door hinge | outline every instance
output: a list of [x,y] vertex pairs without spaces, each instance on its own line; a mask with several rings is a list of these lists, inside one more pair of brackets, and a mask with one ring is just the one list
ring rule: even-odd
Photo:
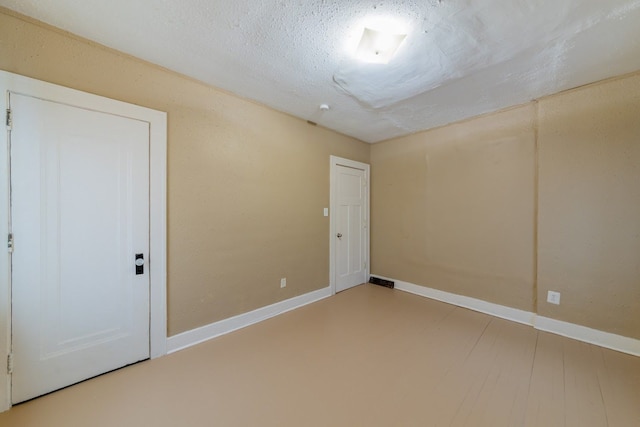
[[14,241],[12,233],[9,233],[8,236],[7,244],[8,252],[11,253],[13,252],[14,246]]
[[7,374],[12,374],[13,372],[13,354],[11,353],[10,352],[7,356]]
[[6,126],[8,130],[11,130],[12,128],[12,113],[11,109],[7,109],[6,112]]

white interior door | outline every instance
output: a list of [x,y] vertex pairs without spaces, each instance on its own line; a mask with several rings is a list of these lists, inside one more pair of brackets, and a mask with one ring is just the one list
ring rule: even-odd
[[368,190],[365,170],[336,164],[334,171],[335,175],[335,213],[336,217],[335,224],[335,272],[336,292],[367,282],[368,232],[367,228],[368,208],[367,198]]
[[[10,93],[13,124],[11,134],[11,229],[14,239],[12,259],[12,351],[13,355],[12,402],[17,403],[149,357],[149,278],[147,261],[149,250],[149,123],[23,95]],[[136,254],[144,255],[144,274],[137,274],[134,262]]]

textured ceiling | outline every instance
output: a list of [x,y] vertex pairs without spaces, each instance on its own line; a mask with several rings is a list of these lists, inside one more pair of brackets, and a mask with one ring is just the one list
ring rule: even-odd
[[[552,93],[640,69],[640,0],[257,0],[55,0],[0,0],[0,5],[84,37],[304,119],[371,143],[415,132],[522,103]],[[389,21],[409,34],[393,59],[386,65],[361,63],[352,56],[365,26],[375,27]],[[330,105],[328,112],[318,109],[322,102]]]

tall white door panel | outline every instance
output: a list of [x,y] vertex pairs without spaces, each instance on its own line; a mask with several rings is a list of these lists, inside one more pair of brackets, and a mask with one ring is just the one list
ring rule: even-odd
[[[11,132],[11,229],[14,239],[12,259],[12,343],[13,349],[12,402],[17,403],[149,357],[149,278],[147,261],[149,250],[149,123],[23,95],[11,93],[10,100],[13,124]],[[135,265],[136,255],[140,258],[138,270]]]
[[366,210],[367,206],[366,201],[367,187],[364,170],[337,165],[336,170],[336,237],[335,248],[336,288],[337,292],[366,282],[367,238]]

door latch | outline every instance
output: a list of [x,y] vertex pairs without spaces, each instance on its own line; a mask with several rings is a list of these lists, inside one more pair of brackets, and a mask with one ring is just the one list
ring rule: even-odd
[[136,273],[134,274],[139,275],[144,274],[144,255],[142,254],[136,254],[135,257],[135,265]]

